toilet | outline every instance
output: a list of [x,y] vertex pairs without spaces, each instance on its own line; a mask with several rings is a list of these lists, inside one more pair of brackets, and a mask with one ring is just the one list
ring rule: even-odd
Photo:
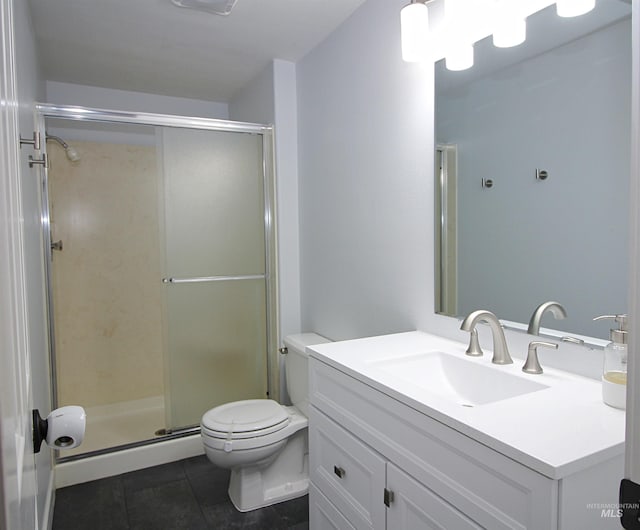
[[231,402],[215,407],[204,414],[201,421],[201,433],[206,456],[214,465],[232,470],[228,491],[232,503],[239,511],[245,512],[302,496],[308,492],[308,437],[307,433],[309,400],[308,377],[308,355],[304,352],[307,346],[331,341],[314,333],[305,333],[286,337],[284,343],[288,352],[284,357],[287,390],[293,405],[286,406],[269,399],[256,399]]

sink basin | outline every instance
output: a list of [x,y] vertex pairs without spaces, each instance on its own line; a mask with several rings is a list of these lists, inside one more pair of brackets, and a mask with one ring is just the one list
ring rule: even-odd
[[496,368],[459,358],[443,352],[436,351],[380,360],[370,361],[370,366],[404,382],[409,383],[447,400],[469,407],[491,403],[546,389],[549,386],[508,373]]

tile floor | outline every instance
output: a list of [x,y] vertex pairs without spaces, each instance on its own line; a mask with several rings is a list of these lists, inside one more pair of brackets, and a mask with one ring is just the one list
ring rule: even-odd
[[208,529],[229,530],[240,529],[263,530],[308,530],[308,496],[246,513],[237,512],[228,498],[227,491],[229,472],[215,467],[203,455],[180,461],[60,489],[56,491],[53,530],[193,530]]

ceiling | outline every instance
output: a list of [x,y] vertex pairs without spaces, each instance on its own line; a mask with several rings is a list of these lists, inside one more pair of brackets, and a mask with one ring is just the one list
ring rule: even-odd
[[168,0],[29,0],[43,76],[48,80],[222,102],[227,102],[248,82],[262,71],[274,57],[297,62],[337,27],[366,0],[238,0],[230,16],[221,16],[175,6]]

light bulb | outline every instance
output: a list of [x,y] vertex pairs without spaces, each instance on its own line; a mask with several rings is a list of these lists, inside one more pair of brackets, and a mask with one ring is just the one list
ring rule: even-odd
[[447,19],[449,24],[458,24],[461,20],[466,18],[466,13],[470,7],[467,0],[445,0],[444,7],[445,18]]
[[503,19],[497,24],[493,34],[493,42],[494,46],[501,48],[513,47],[518,45],[525,41],[526,37],[526,19]]
[[557,15],[563,17],[575,17],[586,13],[595,8],[595,0],[557,0],[556,5]]
[[402,55],[404,61],[409,62],[418,62],[427,58],[429,25],[428,20],[428,8],[422,1],[405,6],[401,11],[401,33]]
[[445,58],[445,64],[447,69],[453,71],[459,71],[467,69],[473,66],[474,62],[474,50],[472,44],[459,44],[450,49]]

